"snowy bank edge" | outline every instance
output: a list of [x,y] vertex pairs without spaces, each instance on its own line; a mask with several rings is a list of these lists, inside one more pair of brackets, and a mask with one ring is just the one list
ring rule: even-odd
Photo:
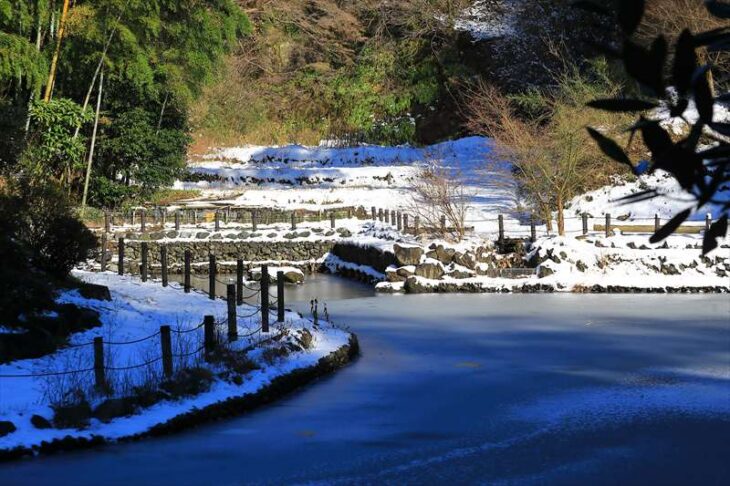
[[254,392],[238,396],[232,396],[202,408],[193,408],[159,424],[154,425],[144,432],[111,439],[98,434],[89,437],[68,435],[61,439],[56,439],[31,446],[19,446],[8,449],[0,449],[0,462],[7,462],[25,458],[93,448],[103,445],[138,441],[147,438],[164,436],[218,420],[241,415],[274,402],[319,379],[343,368],[356,359],[360,352],[359,342],[355,334],[350,333],[348,343],[318,360],[316,364],[307,367],[299,368],[273,378],[269,382]]

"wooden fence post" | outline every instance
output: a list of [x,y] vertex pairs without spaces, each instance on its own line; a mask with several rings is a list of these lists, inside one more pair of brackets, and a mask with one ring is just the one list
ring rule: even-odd
[[220,213],[217,209],[214,214],[214,228],[215,232],[221,231],[220,230]]
[[296,230],[296,215],[293,211],[291,214],[291,228],[292,230]]
[[216,296],[215,288],[216,278],[216,257],[211,253],[209,256],[209,300],[215,300]]
[[227,284],[227,307],[228,329],[228,338],[230,342],[236,341],[238,338],[236,309],[236,284]]
[[166,245],[161,245],[160,248],[161,272],[162,286],[167,288],[168,284],[168,253]]
[[243,305],[243,286],[244,268],[242,259],[237,259],[236,278],[236,292],[237,290],[236,299],[237,305]]
[[606,238],[610,237],[611,233],[611,217],[610,213],[606,213],[605,218],[605,236]]
[[198,215],[197,210],[193,209],[192,212],[193,224],[196,225],[197,225]]
[[96,337],[93,339],[94,359],[94,363],[95,385],[97,388],[102,389],[106,388],[104,357],[104,352],[103,337]]
[[100,257],[101,272],[106,272],[107,266],[107,233],[103,233],[101,237],[101,252]]
[[142,209],[140,213],[140,225],[141,233],[145,233],[146,231],[146,210]]
[[414,219],[414,235],[418,236],[420,232],[420,216],[416,215]]
[[212,361],[212,353],[214,352],[216,344],[215,331],[215,320],[214,316],[209,315],[204,317],[204,341],[205,357],[205,361],[208,362]]
[[227,224],[230,222],[230,213],[231,209],[230,206],[227,206],[224,213],[224,223]]
[[531,215],[530,226],[531,235],[530,237],[530,241],[534,243],[535,242],[537,238],[536,229],[536,224],[534,215],[535,214]]
[[402,215],[400,211],[397,211],[396,216],[397,220],[396,222],[397,230],[400,231],[402,230],[403,224]]
[[504,217],[502,214],[498,215],[498,240],[500,244],[504,242],[505,236],[504,221]]
[[137,210],[133,209],[131,211],[130,224],[131,226],[135,226],[136,224],[136,216]]
[[589,231],[588,218],[588,214],[583,212],[582,217],[582,231],[583,235],[587,235]]
[[332,229],[335,229],[336,227],[336,222],[335,213],[333,210],[330,214],[330,224]]
[[409,224],[409,216],[406,212],[404,215],[403,213],[403,229],[406,234],[408,232]]
[[378,219],[380,223],[383,223],[384,219],[384,215],[383,210],[384,209],[380,208],[378,210]]
[[108,211],[104,211],[104,224],[105,232],[108,233],[111,231],[111,217]]
[[261,270],[260,290],[261,312],[261,318],[262,332],[267,333],[269,332],[269,281],[268,265],[262,265]]
[[192,254],[191,250],[185,250],[184,255],[184,293],[190,293],[191,289],[191,266]]
[[654,223],[654,227],[655,231],[658,231],[660,229],[661,225],[661,223],[660,218],[658,214],[655,214]]
[[252,231],[255,232],[257,231],[258,216],[258,212],[255,210],[251,212],[252,224]]
[[124,238],[118,238],[118,275],[122,276],[124,273],[124,266],[125,246],[125,242]]
[[176,210],[174,217],[175,231],[180,231],[181,223],[181,217],[179,209],[177,212]]
[[283,323],[285,319],[285,305],[284,282],[284,271],[278,271],[277,274],[277,320],[279,323]]
[[169,325],[164,325],[160,327],[160,334],[162,358],[163,372],[166,378],[171,378],[173,374],[173,362],[171,336],[171,329]]
[[148,276],[148,259],[149,247],[147,242],[142,242],[140,246],[141,246],[141,263],[140,272],[142,281],[146,283]]
[[165,229],[167,222],[167,210],[164,208],[160,208],[161,223],[162,229],[163,230]]
[[372,216],[372,220],[375,221],[377,220],[377,210],[375,206],[371,207]]

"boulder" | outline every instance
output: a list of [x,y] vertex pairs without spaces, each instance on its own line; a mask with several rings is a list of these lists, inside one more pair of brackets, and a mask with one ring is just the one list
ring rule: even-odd
[[471,278],[475,275],[471,272],[466,271],[459,269],[455,269],[447,274],[447,276],[448,276],[455,279],[466,279]]
[[424,263],[416,266],[415,275],[428,279],[435,280],[441,279],[443,277],[444,273],[443,267],[441,265],[434,263]]
[[284,281],[288,283],[295,284],[300,284],[304,282],[304,276],[302,272],[292,270],[284,272]]
[[399,266],[419,265],[424,252],[422,248],[417,246],[402,246],[396,243],[393,248],[396,260]]
[[8,421],[0,421],[0,437],[3,437],[12,433],[16,431],[17,429],[15,425],[12,422]]
[[472,254],[468,252],[462,254],[457,252],[453,258],[453,262],[459,265],[471,269],[469,270],[474,270],[476,267],[476,260]]
[[87,299],[97,300],[104,301],[112,301],[110,293],[109,288],[105,286],[87,283],[82,283],[78,289],[81,296]]
[[207,239],[210,235],[210,233],[203,231],[199,232],[197,232],[195,236],[196,239]]
[[87,401],[84,400],[78,403],[70,405],[54,407],[54,412],[53,423],[54,427],[62,429],[65,428],[82,428],[88,426],[92,413],[91,407]]
[[406,278],[414,275],[415,270],[415,266],[405,266],[397,269],[397,271],[396,271],[399,276],[406,277]]
[[92,412],[92,416],[104,423],[110,423],[114,418],[128,416],[132,415],[135,411],[135,404],[132,398],[112,398],[104,401]]
[[31,423],[35,428],[40,429],[47,429],[53,427],[50,421],[40,415],[34,414],[31,418]]
[[388,268],[385,273],[387,282],[403,282],[405,281],[407,277],[399,274],[397,269],[392,268]]
[[426,254],[428,257],[439,261],[445,265],[451,264],[456,253],[455,249],[447,248],[446,249],[443,245],[439,245],[434,249]]
[[337,231],[342,238],[348,238],[352,236],[352,232],[350,230],[343,228],[338,228]]

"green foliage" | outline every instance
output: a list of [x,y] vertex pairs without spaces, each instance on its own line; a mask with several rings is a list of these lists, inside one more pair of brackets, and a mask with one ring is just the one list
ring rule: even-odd
[[91,113],[83,111],[81,107],[69,99],[57,99],[49,102],[35,101],[30,109],[31,131],[27,147],[23,156],[25,168],[35,177],[46,177],[51,176],[61,180],[72,171],[77,169],[82,164],[82,160],[85,149],[85,139],[81,137],[73,137],[74,129],[78,126],[91,120]]
[[[128,184],[133,182],[141,187],[144,193],[148,193],[160,187],[171,184],[184,171],[186,149],[189,142],[189,136],[180,130],[166,128],[156,129],[151,114],[138,108],[119,115],[100,141],[99,148],[105,162],[101,170],[110,181],[123,181]],[[108,200],[109,190],[108,184],[104,195],[98,196]]]
[[96,239],[86,227],[74,217],[67,197],[57,185],[45,182],[40,184],[24,180],[19,182],[11,181],[11,188],[7,187],[0,192],[0,253],[6,258],[0,269],[0,319],[15,320],[21,312],[28,313],[36,309],[42,309],[51,303],[52,292],[51,283],[64,278],[75,264],[88,258],[96,245]]

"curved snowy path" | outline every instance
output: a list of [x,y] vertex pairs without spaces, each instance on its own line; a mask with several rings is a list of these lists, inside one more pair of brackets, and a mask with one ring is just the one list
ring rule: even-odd
[[730,473],[730,300],[725,296],[519,295],[431,295],[427,296],[380,296],[328,302],[333,320],[349,324],[362,340],[363,356],[349,368],[263,411],[164,438],[0,466],[0,484],[230,484],[259,483],[430,484],[435,483],[558,484],[727,484]]

